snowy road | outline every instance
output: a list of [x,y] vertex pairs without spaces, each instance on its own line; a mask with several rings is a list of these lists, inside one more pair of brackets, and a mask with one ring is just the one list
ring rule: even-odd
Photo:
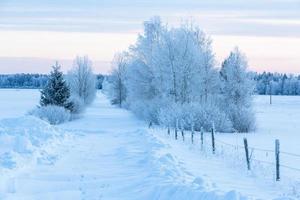
[[[221,164],[221,160],[199,157],[188,145],[170,140],[166,137],[157,137],[148,131],[146,124],[138,120],[128,111],[112,107],[100,92],[95,102],[86,112],[83,118],[64,124],[59,127],[75,136],[71,142],[61,144],[56,151],[59,155],[57,161],[52,164],[44,165],[38,164],[29,170],[24,170],[20,173],[14,175],[9,184],[9,191],[4,195],[5,199],[38,199],[73,199],[89,200],[98,199],[207,199],[220,200],[255,199],[269,199],[276,188],[269,187],[260,188],[253,177],[248,177],[243,174],[239,178],[239,170],[231,169]],[[240,193],[247,196],[248,198],[241,197]],[[225,168],[221,170],[217,170],[221,167]]]

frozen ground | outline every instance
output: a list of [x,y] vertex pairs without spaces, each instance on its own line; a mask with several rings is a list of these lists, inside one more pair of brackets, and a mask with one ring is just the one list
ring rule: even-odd
[[[299,176],[292,170],[282,172],[282,180],[279,184],[274,181],[273,166],[264,165],[263,163],[253,162],[253,172],[246,172],[243,153],[238,147],[244,135],[222,134],[217,134],[217,156],[211,156],[209,133],[205,134],[205,145],[201,151],[198,134],[195,138],[195,144],[191,145],[188,131],[186,135],[185,142],[173,140],[173,135],[168,136],[165,130],[156,128],[149,130],[146,124],[136,119],[130,112],[116,108],[110,105],[105,96],[99,93],[95,102],[86,112],[83,118],[55,127],[35,118],[29,117],[19,117],[11,119],[1,119],[0,124],[0,199],[130,199],[215,199],[219,200],[252,199],[299,199],[297,182]],[[273,149],[275,137],[281,140],[281,148],[289,152],[300,153],[298,143],[300,136],[297,132],[300,128],[297,120],[300,116],[300,97],[274,97],[274,104],[270,106],[266,97],[256,97],[255,104],[258,121],[258,129],[257,133],[248,134],[249,145],[265,149]],[[20,116],[32,107],[38,100],[39,96],[38,91],[30,90],[21,91],[7,90],[0,90],[0,110],[5,110],[5,115],[1,114],[1,118]],[[272,152],[268,153],[253,150],[255,159],[272,162],[274,156]],[[287,165],[297,167],[297,160],[293,158],[284,159]],[[22,97],[29,98],[22,101]],[[12,105],[18,103],[17,108]],[[9,99],[7,93],[13,98]]]

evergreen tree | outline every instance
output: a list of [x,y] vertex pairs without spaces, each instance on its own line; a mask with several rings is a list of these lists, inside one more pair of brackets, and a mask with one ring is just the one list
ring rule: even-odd
[[60,70],[60,67],[56,61],[56,65],[52,67],[53,69],[50,74],[49,79],[46,86],[45,87],[41,92],[41,96],[40,103],[41,106],[54,105],[61,106],[69,110],[72,110],[72,104],[69,100],[70,95],[70,91],[64,79],[63,74]]

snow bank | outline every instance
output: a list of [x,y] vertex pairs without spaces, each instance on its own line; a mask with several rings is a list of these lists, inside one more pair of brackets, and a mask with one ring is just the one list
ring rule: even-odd
[[143,154],[144,159],[140,161],[145,165],[147,165],[151,172],[151,176],[155,177],[157,176],[164,179],[164,183],[157,183],[156,185],[152,185],[142,189],[144,193],[141,199],[179,199],[177,200],[188,199],[192,200],[195,199],[226,200],[249,200],[250,198],[243,195],[237,190],[230,190],[227,192],[222,191],[206,183],[204,179],[199,176],[195,176],[188,171],[187,171],[186,167],[176,156],[176,155],[165,150],[170,148],[169,144],[164,142],[143,128],[135,132],[135,137],[141,137],[141,138],[145,152]]
[[[33,152],[37,147],[40,147],[47,142],[52,138],[57,137],[62,135],[57,130],[57,129],[52,126],[46,122],[37,118],[29,116],[27,117],[14,118],[8,119],[4,119],[0,121],[0,154],[3,155],[3,154],[13,152],[21,154],[29,154]],[[5,164],[1,166],[6,167]]]
[[5,119],[0,120],[0,173],[1,177],[0,192],[7,187],[7,180],[9,183],[9,176],[19,170],[25,167],[28,168],[35,164],[52,164],[56,159],[53,146],[57,145],[64,135],[60,130],[52,126],[48,123],[35,117],[31,116],[24,116],[24,117]]

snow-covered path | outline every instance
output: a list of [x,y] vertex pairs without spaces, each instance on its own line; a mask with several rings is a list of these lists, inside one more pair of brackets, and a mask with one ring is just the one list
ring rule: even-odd
[[157,149],[161,148],[160,144],[153,140],[154,138],[147,136],[144,123],[138,121],[129,112],[111,107],[105,97],[99,94],[99,97],[93,106],[88,109],[84,118],[71,122],[60,127],[76,135],[73,143],[61,145],[57,151],[61,153],[57,162],[52,165],[37,165],[28,172],[24,171],[13,179],[10,187],[11,193],[6,195],[6,199],[90,199],[171,199],[184,199],[185,195],[194,196],[200,195],[200,191],[196,192],[193,188],[180,183],[176,183],[175,176],[179,176],[180,170],[177,170],[168,156],[163,157],[159,160],[153,157]]
[[[240,171],[225,166],[220,160],[202,157],[193,151],[189,146],[178,141],[171,140],[164,136],[155,135],[147,130],[146,124],[136,119],[130,112],[111,106],[105,96],[99,93],[95,102],[86,112],[83,118],[64,124],[59,127],[75,136],[72,142],[64,143],[57,148],[59,158],[54,164],[46,165],[37,164],[29,170],[24,170],[11,179],[9,192],[5,195],[5,199],[44,199],[83,199],[91,200],[96,199],[204,199],[222,200],[255,199],[271,199],[273,191],[271,187],[262,187],[254,181],[254,177],[248,177],[243,174],[239,177]],[[249,198],[240,197],[240,192]]]

